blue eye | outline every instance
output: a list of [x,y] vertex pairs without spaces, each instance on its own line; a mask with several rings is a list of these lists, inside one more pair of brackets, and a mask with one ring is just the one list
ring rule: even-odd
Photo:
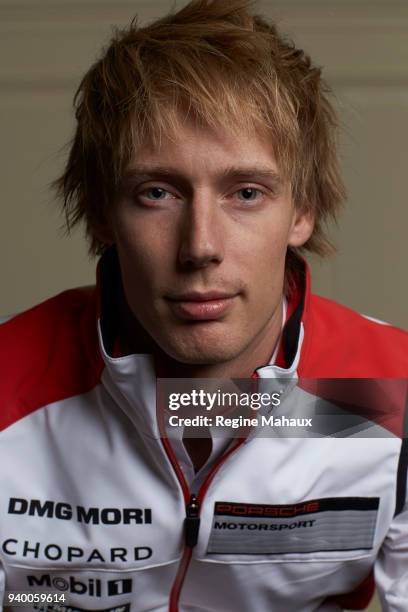
[[169,193],[165,190],[159,187],[153,187],[151,188],[150,188],[145,191],[146,197],[153,200],[159,200],[166,199],[165,196]]
[[256,199],[259,193],[259,190],[252,187],[247,187],[239,190],[237,193],[242,194],[243,197],[238,198],[244,201],[252,201]]

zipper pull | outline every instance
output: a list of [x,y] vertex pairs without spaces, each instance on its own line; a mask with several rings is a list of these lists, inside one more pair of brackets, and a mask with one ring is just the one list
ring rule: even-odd
[[197,497],[195,494],[191,494],[190,500],[186,507],[186,517],[184,522],[185,532],[185,542],[187,547],[193,548],[197,544],[200,524],[199,511],[199,505]]

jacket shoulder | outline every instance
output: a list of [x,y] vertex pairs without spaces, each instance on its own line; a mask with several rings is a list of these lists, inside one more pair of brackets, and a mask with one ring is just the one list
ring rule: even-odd
[[[43,406],[89,390],[96,384],[97,377],[87,358],[87,353],[96,336],[96,320],[95,293],[94,288],[80,288],[66,291],[8,319],[0,325],[0,370],[2,374],[0,386],[1,407],[0,412],[0,430]],[[94,335],[90,326],[95,327]]]
[[342,305],[323,297],[312,295],[310,299],[308,320],[305,324],[306,350],[302,363],[302,376],[318,377],[383,378],[408,378],[408,333],[403,330],[360,314]]

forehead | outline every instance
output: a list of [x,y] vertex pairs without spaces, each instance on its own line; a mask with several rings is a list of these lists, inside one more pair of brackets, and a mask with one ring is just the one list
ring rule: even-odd
[[273,141],[270,133],[265,130],[257,129],[237,129],[233,131],[222,127],[199,126],[193,121],[180,122],[170,131],[160,134],[160,137],[146,139],[136,147],[126,170],[143,170],[157,166],[183,169],[186,174],[221,173],[230,168],[248,168],[279,173],[278,163],[274,152]]

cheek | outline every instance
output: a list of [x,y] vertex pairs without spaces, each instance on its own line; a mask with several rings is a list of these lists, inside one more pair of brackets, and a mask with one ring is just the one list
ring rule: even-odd
[[276,305],[282,293],[284,284],[285,266],[289,228],[289,223],[280,221],[263,224],[262,228],[258,226],[258,231],[251,241],[245,241],[243,235],[236,246],[236,254],[237,270],[242,270],[242,275],[248,287],[248,304],[252,308],[253,317],[263,316],[264,312],[270,312]]
[[131,212],[128,208],[124,207],[124,210],[120,212],[115,220],[114,227],[114,233],[116,244],[128,252],[133,251],[141,250],[150,244],[154,244],[157,239],[157,223],[155,229],[155,224],[151,222],[147,222],[144,217]]
[[140,278],[149,278],[161,271],[170,258],[172,232],[163,230],[163,224],[158,220],[151,217],[146,220],[143,216],[127,214],[118,215],[114,228],[115,241],[121,262],[126,272],[133,274],[137,272]]
[[269,278],[272,271],[278,271],[284,264],[287,249],[289,232],[289,223],[276,220],[276,222],[267,222],[257,225],[256,230],[248,233],[243,232],[235,238],[235,247],[236,259],[244,268],[250,265],[252,269],[256,269],[261,274],[263,270],[269,272]]

